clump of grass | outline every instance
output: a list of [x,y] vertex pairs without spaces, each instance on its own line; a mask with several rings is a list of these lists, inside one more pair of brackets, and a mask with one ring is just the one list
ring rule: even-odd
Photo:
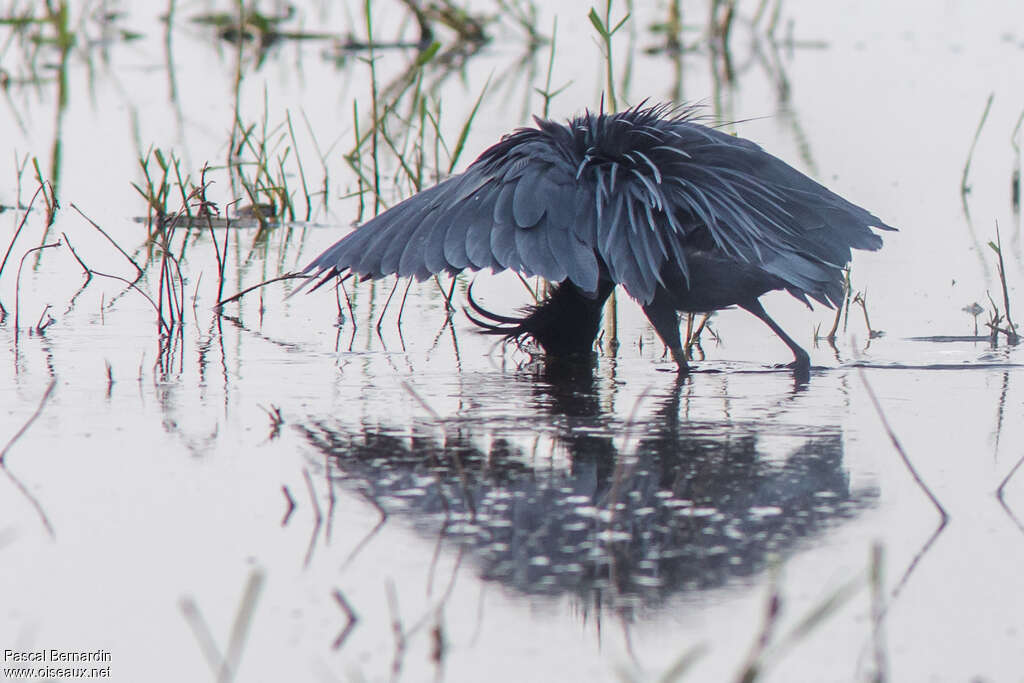
[[[249,203],[238,210],[239,215],[255,218],[261,229],[259,237],[278,219],[294,223],[301,215],[306,222],[313,217],[313,193],[311,191],[290,111],[286,110],[284,121],[271,125],[269,119],[269,100],[265,89],[262,116],[258,122],[245,123],[239,114],[235,122],[237,137],[230,163],[232,177],[237,179]],[[321,160],[324,170],[324,179],[321,192],[322,206],[326,210],[328,200],[326,163],[321,152]],[[305,211],[296,211],[295,201],[300,190]],[[289,180],[298,175],[300,187],[296,189],[290,186]],[[313,142],[319,151],[319,146],[314,135]]]
[[[288,173],[286,166],[291,156],[296,158],[307,207],[307,215],[311,214],[311,203],[303,167],[294,143],[294,129],[288,116],[286,121],[271,128],[268,123],[268,104],[266,91],[264,91],[264,108],[261,123],[245,125],[240,118],[236,121],[237,129],[241,132],[232,163],[232,168],[244,190],[250,203],[243,213],[252,215],[259,223],[261,230],[268,228],[271,221],[279,217],[291,221],[295,221],[295,209],[292,197],[294,193],[288,186]],[[279,153],[275,152],[283,144],[285,149]],[[251,175],[246,173],[246,169],[252,169]]]
[[[145,181],[144,186],[134,183],[130,183],[147,202],[147,230],[150,255],[155,248],[159,255],[159,276],[156,302],[146,294],[157,310],[160,335],[168,337],[177,332],[180,336],[186,302],[185,293],[185,280],[181,266],[187,241],[182,238],[180,252],[175,255],[174,244],[178,229],[183,225],[188,229],[193,224],[192,202],[201,191],[192,186],[190,175],[182,176],[180,161],[173,152],[166,156],[160,149],[150,148],[139,160]],[[172,214],[169,210],[170,195],[176,185],[180,194],[180,208]],[[139,278],[145,270],[128,257],[139,272]],[[204,200],[198,204],[205,209],[209,203]],[[119,251],[127,257],[126,252],[118,247]],[[131,286],[141,292],[132,281]],[[173,170],[174,182],[170,182]],[[88,268],[79,258],[79,263]],[[90,220],[94,227],[100,228]],[[150,167],[155,161],[155,168]],[[109,236],[103,233],[112,243]]]
[[[397,164],[393,181],[396,186],[407,185],[412,192],[418,192],[431,181],[436,182],[450,174],[460,157],[465,137],[453,148],[447,145],[442,134],[441,100],[436,91],[445,77],[457,72],[467,57],[488,39],[484,29],[491,19],[472,15],[448,2],[424,6],[420,3],[405,3],[420,24],[422,34],[418,53],[405,70],[387,83],[381,83],[377,66],[378,50],[409,45],[380,41],[368,1],[362,7],[366,41],[350,41],[346,49],[363,51],[365,55],[360,58],[368,66],[370,105],[363,105],[357,100],[353,102],[354,144],[344,158],[356,177],[357,189],[348,196],[358,196],[359,210],[355,223],[362,222],[370,209],[365,193],[372,194],[372,216],[391,204],[385,188],[388,163]],[[445,48],[432,37],[434,24],[441,24],[457,32],[455,43]],[[429,161],[432,155],[433,175],[428,177]],[[442,150],[448,158],[442,163]],[[475,116],[475,108],[468,120]]]
[[[138,158],[144,180],[131,184],[147,204],[148,249],[158,257],[159,290],[152,302],[157,310],[161,334],[173,333],[183,321],[185,304],[184,281],[181,264],[184,258],[190,232],[193,228],[207,231],[210,235],[217,264],[217,310],[246,292],[224,300],[224,292],[228,250],[228,235],[233,221],[226,210],[223,217],[217,203],[207,194],[214,181],[209,178],[215,169],[206,164],[199,173],[199,184],[193,183],[191,174],[183,172],[181,162],[174,152],[151,148]],[[294,197],[296,192],[287,180],[297,166],[307,219],[313,214],[313,202],[305,169],[296,150],[298,146],[295,128],[288,112],[285,121],[273,127],[268,124],[266,100],[261,122],[243,126],[241,119],[237,119],[238,145],[228,172],[236,178],[252,203],[236,211],[238,215],[252,217],[261,226],[254,239],[258,241],[266,236],[281,207],[287,219],[295,219]],[[172,211],[171,204],[176,196],[180,198],[180,206]],[[217,238],[217,227],[224,227],[224,239]],[[326,163],[325,172],[323,203],[326,208]],[[140,278],[145,270],[133,262]],[[293,273],[269,281],[292,278]],[[87,273],[93,272],[79,259]],[[226,204],[229,210],[237,199]],[[184,238],[179,234],[184,227]]]
[[150,235],[161,230],[167,224],[170,213],[169,205],[172,188],[170,177],[172,169],[182,198],[185,213],[191,218],[191,212],[186,200],[185,189],[190,177],[182,178],[180,161],[173,152],[168,155],[158,148],[150,147],[145,154],[139,156],[139,164],[145,181],[142,185],[132,182],[132,186],[147,203],[147,228]]
[[[391,193],[385,189],[390,182],[402,194],[419,192],[427,185],[441,180],[453,173],[462,159],[473,124],[490,89],[491,79],[487,80],[469,112],[462,121],[458,136],[451,145],[446,138],[441,99],[435,94],[437,83],[429,84],[428,80],[437,72],[442,79],[452,67],[439,52],[440,45],[436,43],[419,53],[409,69],[385,87],[379,84],[375,64],[378,42],[374,36],[375,25],[367,14],[368,53],[365,60],[369,68],[369,85],[372,102],[369,108],[354,100],[352,109],[354,144],[344,158],[354,174],[358,188],[347,197],[358,197],[358,214],[354,222],[362,223],[371,208],[367,193],[372,195],[372,216],[385,209],[392,203]],[[447,293],[439,278],[435,277],[438,290],[446,299],[445,311],[455,284],[454,279]],[[392,163],[395,168],[390,178],[388,168]],[[397,321],[400,327],[402,308]]]
[[[269,123],[265,98],[263,117],[258,123],[244,123],[241,118],[236,119],[237,140],[229,168],[233,178],[237,179],[250,203],[237,213],[254,218],[264,230],[279,217],[293,222],[298,218],[294,201],[297,191],[289,185],[289,177],[298,174],[305,209],[304,220],[310,220],[313,213],[313,196],[320,195],[325,209],[328,201],[326,167],[325,163],[323,189],[318,193],[311,192],[304,164],[298,151],[299,145],[290,112],[286,112],[286,120],[272,127]],[[157,239],[160,232],[176,221],[186,227],[200,226],[208,227],[209,210],[217,205],[206,197],[206,190],[211,183],[206,177],[212,169],[207,165],[203,167],[199,186],[194,183],[191,174],[183,173],[181,159],[173,152],[151,147],[138,158],[144,180],[130,183],[146,203],[148,231],[151,239]],[[178,198],[180,209],[172,210],[172,203]]]

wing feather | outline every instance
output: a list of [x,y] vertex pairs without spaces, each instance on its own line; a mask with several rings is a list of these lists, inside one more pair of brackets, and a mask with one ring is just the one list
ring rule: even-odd
[[[516,233],[519,229],[512,224],[508,223],[494,222],[490,228],[489,235],[490,250],[494,260],[503,269],[523,270],[523,265],[519,259],[516,243]],[[526,275],[532,275],[532,271],[528,271]]]
[[[401,252],[396,272],[399,277],[408,277],[425,270],[432,273],[439,272],[445,265],[441,251],[433,249],[432,238],[438,225],[443,227],[448,217],[439,209],[434,209],[423,220],[404,246]],[[433,269],[428,266],[432,262],[436,265]],[[444,240],[436,240],[442,247]],[[436,253],[436,259],[431,253]]]
[[493,204],[496,193],[493,187],[488,189],[488,194],[479,194],[474,197],[475,206],[464,219],[468,226],[465,241],[465,248],[467,256],[475,268],[480,269],[491,267],[495,269],[498,265],[490,246],[493,221]]
[[515,224],[521,228],[530,228],[537,225],[547,208],[547,204],[544,200],[551,189],[546,186],[548,167],[535,164],[536,168],[522,174],[515,186],[512,204],[512,214]]
[[[533,275],[538,275],[552,282],[559,282],[567,276],[567,270],[551,246],[551,233],[558,231],[564,241],[566,234],[564,230],[559,230],[547,225],[547,220],[543,218],[534,228],[528,230],[520,229],[515,230],[516,240],[516,246],[520,260],[524,265],[528,264]],[[569,246],[565,244],[562,248]]]

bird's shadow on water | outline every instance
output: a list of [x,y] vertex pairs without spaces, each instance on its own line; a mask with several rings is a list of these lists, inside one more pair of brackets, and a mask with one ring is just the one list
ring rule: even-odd
[[[531,596],[576,595],[586,609],[613,608],[624,613],[657,606],[675,594],[714,588],[757,573],[839,521],[874,503],[876,488],[852,489],[844,464],[844,439],[841,427],[807,414],[805,384],[755,404],[730,388],[711,397],[684,378],[635,398],[619,396],[620,382],[564,368],[535,377],[501,374],[474,382],[461,403],[485,407],[480,412],[401,425],[368,419],[353,427],[332,419],[312,419],[299,426],[335,486],[367,496],[389,520],[404,520],[415,530],[472,557],[480,575]],[[648,403],[623,420],[609,408],[616,400]],[[530,398],[510,404],[509,396]],[[506,416],[492,409],[506,405]]]

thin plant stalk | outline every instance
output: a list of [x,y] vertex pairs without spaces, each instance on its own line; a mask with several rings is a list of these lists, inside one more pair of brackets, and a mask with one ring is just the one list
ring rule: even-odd
[[[0,277],[1,277],[14,246],[27,220],[28,216],[31,211],[37,197],[44,187],[40,185],[32,197],[14,233],[3,258],[0,262]],[[6,315],[6,310],[0,302],[0,315]]]
[[286,120],[290,138],[293,146],[296,150],[296,161],[304,196],[306,207],[305,219],[304,220],[308,222],[311,218],[312,212],[311,198],[304,170],[298,150],[298,146],[290,114],[290,111],[286,111]]
[[551,86],[555,55],[557,36],[558,17],[556,15],[553,20],[552,35],[547,68],[545,83],[543,90],[535,87],[535,91],[543,97],[542,118],[547,119],[549,115],[549,109],[551,100],[568,86],[568,83],[552,93]]
[[116,241],[95,222],[81,211],[82,210],[72,202],[71,207],[75,210],[114,246],[117,251],[123,255],[136,270],[137,274],[135,281],[141,278],[144,273],[143,269],[137,263]]
[[[611,112],[618,110],[615,87],[614,68],[612,49],[612,39],[614,35],[625,23],[631,17],[628,13],[610,29],[612,0],[606,0],[604,18],[600,17],[595,9],[591,8],[588,18],[602,40],[606,67],[606,94]],[[605,305],[605,335],[608,341],[607,346],[610,355],[615,356],[619,345],[618,334],[617,296],[613,290]]]
[[969,171],[977,143],[980,137],[981,132],[989,114],[994,98],[994,93],[990,93],[987,99],[985,107],[971,144],[969,150],[962,173],[961,185],[960,189],[962,201],[966,204],[966,197],[970,190],[968,182]]
[[885,413],[862,368],[858,372],[870,400],[875,409],[890,440],[905,466],[918,486],[936,509],[940,516],[940,530],[948,523],[949,515],[944,507],[922,478],[910,460],[899,439],[890,425]]
[[368,46],[368,61],[371,78],[371,106],[373,122],[371,133],[371,154],[373,162],[374,178],[374,215],[378,214],[380,207],[380,198],[381,192],[380,181],[378,129],[381,122],[378,111],[378,90],[374,44],[372,16],[372,0],[365,0],[364,7]]
[[490,78],[489,76],[461,130],[452,154],[448,170],[449,175],[452,172],[460,157],[464,147],[472,123],[478,111],[490,83]]
[[20,328],[20,279],[25,260],[30,254],[39,253],[46,249],[58,247],[62,244],[59,239],[57,242],[46,244],[31,248],[23,255],[20,261],[16,279],[15,308],[15,340],[17,340]]
[[1005,272],[1005,267],[1001,244],[1001,240],[998,223],[996,225],[996,243],[989,242],[989,246],[996,252],[998,260],[997,262],[1003,296],[1005,317],[1007,325],[1005,332],[1009,344],[1016,345],[1019,341],[1019,337],[1016,331],[1016,327],[1011,318],[1010,313],[1010,306],[1007,282]]
[[612,50],[612,37],[625,23],[631,17],[628,13],[611,28],[611,18],[612,0],[606,0],[604,18],[600,17],[595,9],[591,8],[588,18],[602,40],[606,69],[606,94],[611,112],[618,111],[618,107],[615,88],[614,65]]
[[50,397],[56,385],[55,379],[50,382],[34,412],[11,438],[0,452],[0,467],[6,467],[6,458],[11,448],[24,434],[38,418]]
[[0,451],[0,467],[15,486],[25,497],[35,510],[51,538],[55,538],[55,530],[40,502],[32,493],[9,469],[6,462],[6,458],[11,448],[27,431],[40,415],[51,396],[56,386],[56,379],[52,379],[33,413]]

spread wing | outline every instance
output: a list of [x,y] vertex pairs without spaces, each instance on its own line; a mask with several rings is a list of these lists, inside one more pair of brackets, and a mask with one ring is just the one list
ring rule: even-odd
[[687,241],[700,234],[721,252],[738,262],[753,264],[783,280],[799,298],[801,291],[827,304],[839,302],[841,270],[851,259],[851,249],[878,250],[883,239],[871,229],[894,230],[878,217],[834,193],[767,152],[753,142],[687,121],[666,127],[666,137],[672,138],[674,155],[661,148],[660,184],[648,183],[649,195],[669,207],[669,212],[679,223],[698,225],[697,229],[687,231]]
[[538,128],[520,129],[486,151],[466,171],[409,198],[367,222],[320,255],[304,270],[327,277],[349,273],[372,279],[394,274],[422,279],[442,271],[454,273],[466,269],[511,269],[557,282],[568,278],[585,292],[595,294],[600,276],[623,285],[633,297],[646,304],[652,299],[667,261],[688,277],[686,252],[696,249],[712,249],[741,263],[752,264],[782,279],[797,297],[807,294],[827,304],[838,300],[840,270],[850,259],[850,248],[878,249],[882,240],[870,228],[892,229],[875,216],[835,194],[750,142],[692,122],[694,110],[655,106],[608,115],[587,113],[564,125],[537,120]]
[[440,271],[456,272],[466,269],[513,269],[528,276],[537,275],[556,282],[569,278],[585,292],[596,293],[599,273],[598,260],[592,245],[579,236],[592,221],[595,209],[574,178],[576,169],[539,129],[524,129],[507,137],[487,151],[465,171],[415,195],[370,220],[318,256],[304,271],[330,276],[350,272],[362,277],[377,278],[393,274],[424,279]]
[[616,280],[641,302],[648,303],[666,260],[688,278],[686,254],[694,250],[711,250],[740,264],[750,264],[780,278],[798,299],[807,294],[828,305],[841,298],[841,270],[851,259],[851,248],[877,250],[883,241],[871,228],[893,230],[877,217],[837,195],[749,141],[694,122],[695,109],[660,106],[633,109],[615,115],[582,117],[574,123],[583,133],[578,147],[586,150],[579,175],[593,191],[597,209],[596,234],[591,241]]

